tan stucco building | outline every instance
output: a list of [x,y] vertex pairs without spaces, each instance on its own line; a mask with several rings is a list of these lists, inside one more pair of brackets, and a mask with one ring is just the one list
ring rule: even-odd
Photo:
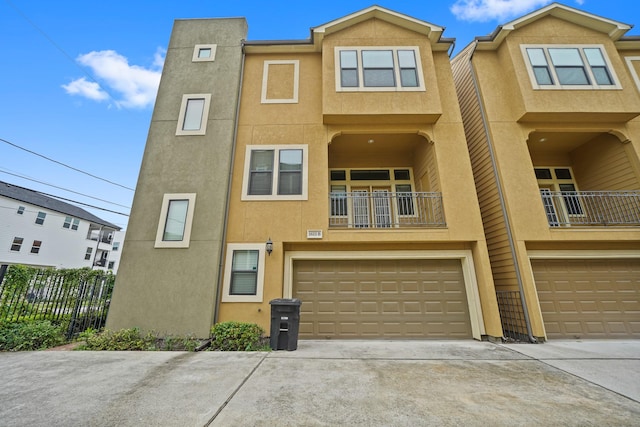
[[529,335],[536,339],[640,337],[640,96],[640,38],[624,36],[630,26],[555,3],[502,26],[489,36],[478,38],[454,58],[452,62],[491,260],[492,269],[506,336]]
[[[475,41],[452,60],[453,39],[443,37],[442,27],[376,6],[313,28],[307,41],[244,41],[247,26],[243,19],[178,20],[174,27],[153,116],[107,328],[137,327],[163,333],[207,335],[212,323],[229,320],[256,322],[269,331],[271,299],[300,298],[300,338],[376,338],[499,339],[505,334],[519,338],[567,336],[574,324],[546,311],[557,302],[543,298],[567,294],[559,284],[576,275],[577,287],[568,294],[583,292],[584,271],[608,271],[597,277],[615,277],[616,286],[593,279],[593,295],[603,286],[614,287],[621,309],[618,320],[602,320],[604,311],[589,315],[607,329],[623,323],[622,337],[638,334],[637,311],[640,250],[638,134],[638,41],[621,39],[629,27],[555,4],[502,27],[492,35]],[[547,58],[548,78],[575,78],[576,69],[553,68],[554,43],[595,63],[587,71],[590,85],[547,84],[542,66],[525,58]],[[617,211],[592,208],[603,198],[623,201]]]

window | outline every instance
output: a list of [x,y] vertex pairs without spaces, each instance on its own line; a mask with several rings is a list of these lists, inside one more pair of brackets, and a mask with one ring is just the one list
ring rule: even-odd
[[336,66],[336,91],[425,91],[420,60],[419,47],[337,47],[335,56]]
[[120,242],[114,242],[112,248],[113,251],[117,251],[119,250]]
[[[534,169],[535,173],[543,198],[543,202],[549,221],[552,226],[558,226],[558,216],[565,217],[565,215],[574,216],[579,216],[584,215],[584,211],[573,175],[571,168],[567,167],[539,167]],[[559,192],[564,206],[558,206],[554,207],[554,197],[553,192]]]
[[36,224],[43,225],[46,217],[46,214],[47,213],[39,211],[41,212],[38,212],[35,222]]
[[195,193],[186,193],[184,194],[165,194],[163,200],[159,222],[156,237],[155,248],[189,248],[191,230],[195,206]]
[[11,247],[10,251],[15,251],[19,252],[21,249],[22,244],[24,239],[20,237],[14,237]]
[[29,251],[33,254],[38,254],[40,250],[42,242],[38,240],[34,240],[32,246],[31,251]]
[[211,94],[190,94],[188,95],[183,95],[178,121],[178,125],[176,131],[176,135],[204,135],[206,131],[207,120],[209,112]]
[[215,57],[217,48],[217,44],[199,44],[195,45],[193,54],[192,58],[192,62],[210,62],[215,60]]
[[248,146],[246,152],[242,200],[307,200],[308,164],[307,145],[282,145],[280,146]]
[[17,211],[16,213],[20,215],[23,215],[25,211],[25,207],[23,206],[19,206]]
[[534,88],[541,89],[619,89],[620,87],[617,83],[611,66],[604,52],[604,48],[599,46],[588,46],[584,45],[574,46],[549,45],[535,46],[522,45],[523,51]]
[[109,261],[108,264],[108,270],[113,270],[115,265],[115,261]]
[[86,260],[91,260],[91,257],[93,249],[92,247],[87,247],[86,252],[84,258]]
[[262,302],[263,294],[264,270],[264,264],[266,252],[264,243],[258,243],[256,244],[229,244],[227,250],[225,266],[225,276],[223,286],[223,291],[222,302]]
[[77,230],[79,225],[79,219],[66,216],[63,224],[63,228],[75,230]]

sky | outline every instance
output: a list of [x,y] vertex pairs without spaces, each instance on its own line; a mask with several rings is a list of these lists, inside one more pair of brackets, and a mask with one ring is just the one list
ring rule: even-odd
[[[443,37],[456,39],[456,52],[471,42],[474,37],[490,34],[497,26],[552,3],[544,0],[325,0],[321,2],[292,1],[162,0],[112,0],[101,2],[69,0],[0,0],[0,180],[96,207],[80,206],[103,219],[125,228],[132,202],[166,50],[174,20],[184,18],[246,17],[249,26],[248,40],[275,40],[308,39],[313,28],[375,4],[445,28]],[[640,9],[636,0],[565,0],[563,4],[613,20],[637,26],[626,35],[640,35]]]

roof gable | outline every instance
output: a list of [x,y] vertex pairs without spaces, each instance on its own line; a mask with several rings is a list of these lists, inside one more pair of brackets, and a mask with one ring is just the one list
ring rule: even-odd
[[552,16],[608,35],[614,42],[618,41],[633,26],[605,18],[558,3],[551,4],[505,24],[497,27],[495,31],[488,36],[476,37],[477,45],[477,50],[489,50],[497,48],[508,35],[513,31],[523,27],[548,16]]

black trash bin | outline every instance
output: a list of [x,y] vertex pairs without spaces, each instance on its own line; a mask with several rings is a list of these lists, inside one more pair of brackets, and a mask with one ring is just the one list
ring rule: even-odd
[[272,350],[286,350],[291,351],[297,349],[300,311],[301,300],[297,299],[275,299],[270,301],[271,311],[270,345]]

